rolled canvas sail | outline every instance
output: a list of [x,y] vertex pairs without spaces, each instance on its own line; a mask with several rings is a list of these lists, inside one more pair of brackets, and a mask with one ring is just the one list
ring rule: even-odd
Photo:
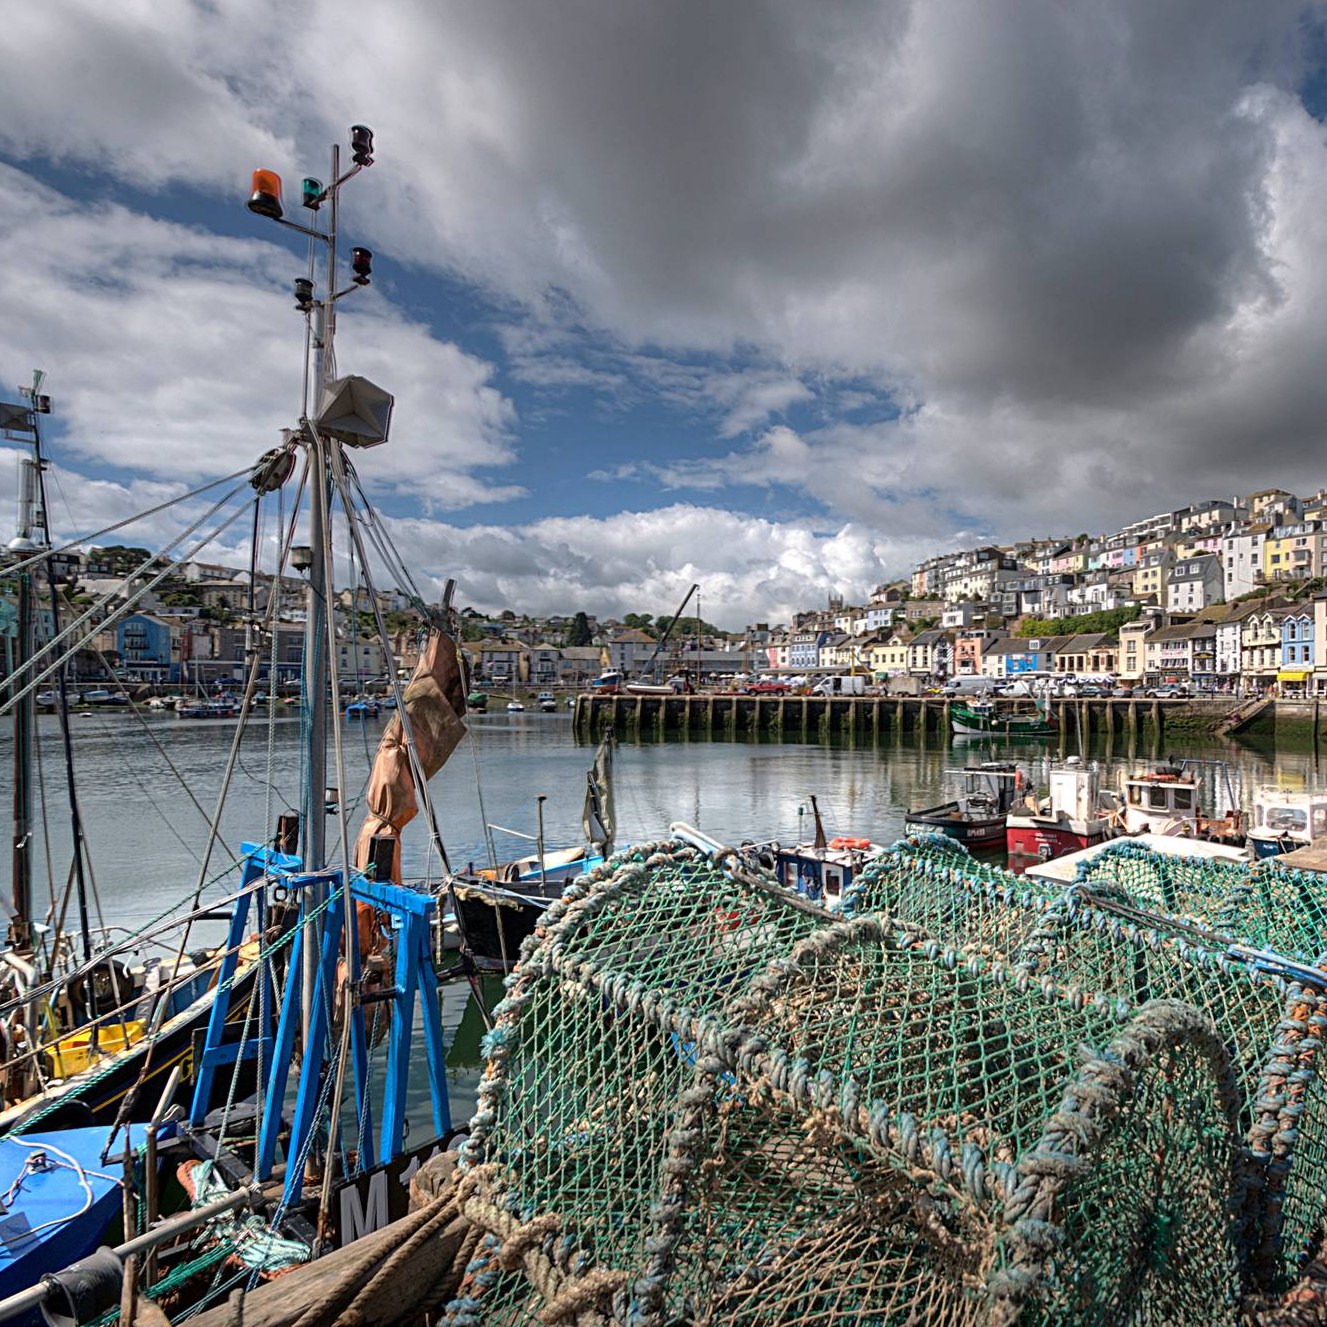
[[[430,635],[413,676],[404,691],[403,699],[420,765],[426,781],[442,767],[465,734],[465,685],[454,639],[435,629]],[[418,799],[401,716],[395,714],[383,732],[370,776],[366,797],[368,812],[356,841],[355,866],[362,870],[368,861],[373,837],[392,835],[396,840],[391,877],[400,882],[400,832],[418,814]]]

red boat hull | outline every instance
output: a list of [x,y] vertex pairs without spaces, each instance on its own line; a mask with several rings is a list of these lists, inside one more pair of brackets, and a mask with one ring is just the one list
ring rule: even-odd
[[1077,828],[1068,822],[1059,822],[1029,817],[1009,818],[1006,829],[1006,846],[1010,856],[1046,861],[1095,845],[1110,836],[1106,826]]

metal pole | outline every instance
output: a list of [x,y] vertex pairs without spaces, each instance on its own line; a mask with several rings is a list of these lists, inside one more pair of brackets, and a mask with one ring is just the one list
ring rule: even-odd
[[[330,608],[324,550],[328,535],[329,476],[325,449],[319,437],[311,439],[310,496],[310,545],[314,553],[308,576],[308,606],[305,639],[305,681],[308,712],[308,802],[304,825],[304,871],[320,871],[326,864],[326,742],[328,667],[326,648]],[[328,193],[327,265],[323,299],[315,306],[313,410],[316,415],[334,356],[335,291],[339,160],[339,144],[332,149],[332,171]],[[302,1014],[305,1031],[311,1026],[313,994],[320,954],[320,926],[316,926],[304,937],[302,971]],[[307,907],[314,910],[325,901],[325,886],[317,885],[304,891]],[[305,1054],[313,1053],[306,1040]]]
[[[10,926],[11,942],[20,953],[31,953],[31,925],[32,827],[33,798],[31,774],[35,725],[35,693],[30,693],[15,706],[13,717],[13,769],[12,896],[14,913]],[[22,662],[30,658],[33,650],[33,596],[31,576],[25,572],[19,576],[16,652]],[[19,463],[25,467],[33,463],[25,458]]]
[[543,804],[547,800],[546,795],[537,795],[537,851],[540,873],[541,887],[547,888],[546,873],[543,813]]
[[[146,1142],[144,1198],[144,1232],[152,1231],[158,1213],[158,1133],[174,1099],[183,1067],[177,1063],[173,1068],[159,1102],[149,1123]],[[156,1276],[156,1246],[147,1251],[142,1270],[141,1281],[145,1290],[151,1286]]]

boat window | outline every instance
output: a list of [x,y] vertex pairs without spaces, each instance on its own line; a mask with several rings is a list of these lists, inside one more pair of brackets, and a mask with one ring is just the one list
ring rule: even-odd
[[827,897],[838,898],[841,892],[842,877],[840,871],[827,867],[824,877],[825,893]]
[[[1267,828],[1280,832],[1296,831],[1303,832],[1307,827],[1307,814],[1302,810],[1295,807],[1269,807],[1266,817]],[[1319,818],[1321,813],[1315,813],[1315,820]]]
[[1182,811],[1191,811],[1194,806],[1194,790],[1189,788],[1178,788],[1174,788],[1174,800],[1173,804],[1176,809]]
[[1135,785],[1129,785],[1127,788],[1127,800],[1128,804],[1141,807],[1143,804],[1143,789]]
[[1327,807],[1321,806],[1315,806],[1313,810],[1313,838],[1327,835]]
[[1154,810],[1169,810],[1169,802],[1167,796],[1167,789],[1163,787],[1153,786],[1148,788],[1148,808]]

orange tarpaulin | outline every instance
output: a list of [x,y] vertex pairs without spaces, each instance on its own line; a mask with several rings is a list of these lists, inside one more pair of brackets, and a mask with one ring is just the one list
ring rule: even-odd
[[[402,694],[421,771],[426,781],[440,769],[464,736],[465,685],[454,639],[434,629],[422,653],[414,675]],[[370,777],[366,798],[368,813],[356,840],[355,866],[362,871],[370,859],[372,838],[379,835],[395,838],[391,879],[401,882],[401,831],[418,813],[417,793],[400,714],[392,717],[382,736]]]

